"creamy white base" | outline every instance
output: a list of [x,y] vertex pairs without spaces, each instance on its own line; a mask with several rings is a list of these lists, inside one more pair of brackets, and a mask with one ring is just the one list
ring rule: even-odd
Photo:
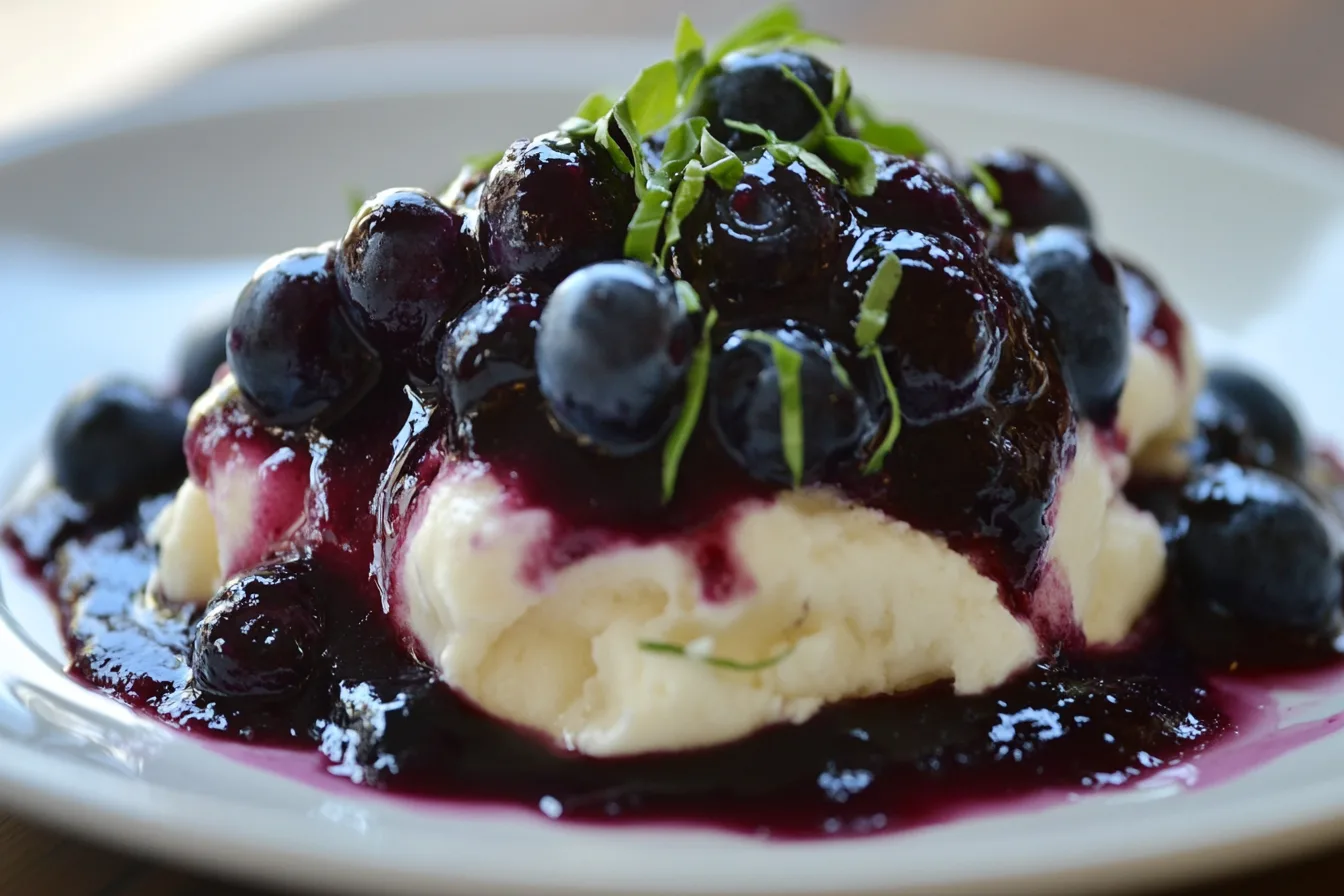
[[[733,740],[770,723],[804,721],[826,702],[950,680],[959,693],[979,692],[999,684],[1043,652],[1032,626],[1006,610],[997,585],[939,539],[869,509],[850,506],[825,489],[788,493],[742,509],[727,535],[748,588],[726,601],[704,601],[697,568],[683,542],[616,546],[536,580],[525,572],[534,547],[546,538],[553,519],[545,509],[511,510],[500,486],[483,466],[459,463],[432,485],[401,550],[396,611],[448,682],[491,714],[551,736],[566,747],[597,756],[683,748]],[[1129,456],[1102,450],[1085,427],[1057,499],[1048,573],[1029,615],[1075,624],[1090,644],[1121,641],[1161,584],[1165,551],[1156,522],[1117,496],[1131,464],[1172,463],[1166,449],[1189,435],[1189,409],[1198,386],[1197,358],[1187,346],[1184,378],[1156,350],[1136,344],[1117,427],[1126,438]],[[258,524],[257,494],[233,459],[214,467],[211,495],[189,482],[153,529],[160,550],[159,589],[172,600],[206,601],[234,564],[242,536]],[[749,664],[780,657],[779,661],[751,671],[717,667],[707,657]],[[683,646],[686,656],[650,651],[647,641]]]
[[[608,549],[531,584],[523,572],[532,548],[547,537],[552,515],[543,510],[510,511],[498,482],[479,466],[463,465],[435,484],[400,569],[406,621],[448,681],[491,713],[549,734],[569,747],[595,756],[697,746],[732,740],[770,723],[803,721],[825,703],[846,698],[908,689],[947,678],[959,693],[975,693],[996,685],[1043,653],[1032,627],[1008,611],[995,583],[939,539],[872,510],[850,506],[825,490],[786,493],[770,503],[744,510],[728,534],[741,571],[754,588],[725,602],[706,602],[692,554],[675,542]],[[1039,599],[1075,613],[1089,641],[1113,642],[1123,637],[1160,582],[1164,548],[1151,518],[1114,499],[1111,468],[1088,435],[1083,441],[1058,503],[1058,532],[1050,553],[1073,595],[1042,592]],[[690,652],[748,663],[784,656],[779,662],[757,671],[718,668],[701,658],[650,651],[646,641],[690,646]],[[1102,565],[1126,573],[1100,584]]]

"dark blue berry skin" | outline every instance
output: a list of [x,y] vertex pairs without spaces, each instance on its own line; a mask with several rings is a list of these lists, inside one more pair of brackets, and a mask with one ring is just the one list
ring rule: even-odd
[[[731,334],[714,360],[708,395],[708,418],[721,445],[733,460],[754,479],[781,486],[793,485],[793,474],[787,463],[782,440],[780,380],[771,345],[742,329]],[[802,363],[799,375],[802,403],[803,435],[802,484],[811,484],[855,469],[861,464],[863,449],[875,432],[875,416],[848,372],[855,362],[842,348],[793,326],[764,331],[801,355]]]
[[206,694],[224,698],[273,699],[294,693],[306,682],[319,657],[323,642],[323,627],[314,571],[310,564],[299,560],[257,568],[230,580],[210,602],[196,630],[191,666],[195,685]]
[[1258,626],[1312,633],[1327,627],[1340,611],[1343,585],[1336,533],[1327,525],[1319,507],[1299,486],[1271,472],[1223,462],[1199,468],[1187,482],[1181,495],[1180,518],[1172,528],[1170,563],[1184,601],[1193,601],[1244,626],[1248,637],[1255,638]]
[[1205,389],[1195,402],[1194,414],[1199,431],[1192,447],[1192,454],[1197,461],[1229,460],[1245,465],[1269,469],[1290,477],[1300,477],[1306,468],[1308,457],[1306,440],[1292,411],[1279,395],[1261,380],[1245,371],[1228,368],[1215,368],[1208,371]]
[[497,390],[513,391],[536,378],[535,348],[543,304],[543,294],[518,277],[503,286],[493,289],[452,323],[445,336],[439,359],[440,391],[449,401],[459,419],[477,412]]
[[781,165],[766,153],[747,158],[744,175],[734,188],[726,191],[709,181],[697,205],[681,226],[683,237],[669,252],[669,267],[678,278],[688,281],[727,316],[777,322],[790,311],[802,312],[825,297],[844,260],[843,239],[854,218],[842,190],[799,162]]
[[591,142],[555,133],[513,143],[482,188],[478,199],[480,241],[490,276],[502,282],[518,274],[552,286],[584,265],[623,257],[624,239],[636,202],[631,178],[618,169],[607,150]]
[[[733,129],[725,120],[734,120],[758,125],[774,132],[783,141],[798,141],[818,123],[818,112],[801,88],[786,77],[781,69],[787,68],[814,91],[822,103],[829,103],[833,95],[833,73],[829,67],[814,57],[794,50],[781,49],[757,54],[742,52],[730,53],[713,69],[705,74],[685,112],[686,117],[703,116],[708,119],[711,131],[730,148],[741,150],[760,144],[760,137]],[[842,112],[837,121],[837,128],[843,133],[849,133],[848,122]]]
[[380,359],[347,319],[333,273],[333,246],[294,250],[266,261],[241,292],[234,309],[227,341],[228,363],[241,391],[258,419],[266,425],[293,427],[332,422],[359,401],[377,381],[380,371]]
[[1057,164],[1036,154],[1012,149],[1002,149],[983,155],[977,160],[996,180],[1003,195],[997,205],[1009,214],[1012,228],[1024,231],[1035,231],[1051,225],[1065,225],[1088,231],[1092,230],[1092,218],[1086,201],[1077,185]]
[[672,282],[646,265],[629,260],[598,263],[573,273],[554,290],[542,315],[536,346],[536,361],[540,388],[555,419],[568,431],[609,454],[625,456],[641,452],[656,443],[672,425],[684,395],[683,380],[697,336],[690,315],[678,299]]
[[900,398],[903,416],[910,423],[923,424],[954,417],[980,404],[998,365],[1005,336],[997,272],[989,270],[967,245],[954,237],[931,235],[904,230],[873,229],[862,232],[851,250],[834,302],[848,315],[851,329],[857,320],[862,298],[882,257],[894,253],[901,259],[902,279],[889,310],[889,319],[879,338]]
[[873,195],[853,199],[863,225],[894,230],[907,230],[929,234],[946,234],[956,237],[976,252],[984,251],[988,224],[964,192],[952,179],[924,161],[873,150],[877,168],[877,182]]
[[109,508],[176,488],[188,474],[183,448],[187,402],[160,398],[140,384],[125,380],[115,380],[96,385],[72,396],[58,413],[50,439],[56,481],[73,499],[96,509]]
[[177,381],[179,396],[190,402],[206,392],[211,387],[214,377],[220,366],[226,362],[226,341],[229,324],[227,320],[203,327],[189,335],[182,347],[179,357]]
[[401,367],[422,382],[432,382],[436,352],[445,324],[476,300],[480,291],[481,264],[479,250],[461,215],[421,190],[393,189],[380,192],[356,214],[337,251],[336,278],[351,319],[389,365]]
[[1129,355],[1128,305],[1120,288],[1117,266],[1083,232],[1071,227],[1051,226],[1028,238],[1018,237],[1017,250],[1034,302],[1053,339],[1075,407],[1080,415],[1105,426],[1113,421],[1128,371]]

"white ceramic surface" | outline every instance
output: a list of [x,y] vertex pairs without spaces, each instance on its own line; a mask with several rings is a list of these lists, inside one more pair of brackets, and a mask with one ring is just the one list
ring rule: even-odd
[[[1118,888],[1227,872],[1344,836],[1344,736],[1322,739],[1226,784],[1185,792],[1169,785],[1095,797],[1026,814],[999,815],[858,841],[779,844],[697,830],[573,827],[521,812],[415,805],[368,796],[350,787],[314,788],[235,761],[67,681],[49,613],[8,566],[0,570],[9,605],[0,623],[0,802],[53,823],[158,856],[273,882],[320,885],[330,892],[728,893],[1074,891],[1084,884]],[[223,308],[256,262],[271,251],[336,236],[344,225],[347,190],[410,183],[436,187],[453,175],[458,157],[545,129],[593,87],[617,87],[664,46],[514,43],[413,46],[253,61],[211,73],[133,107],[0,146],[0,444],[0,461],[13,471],[61,394],[82,377],[113,369],[164,375],[179,331],[206,308]],[[1152,265],[1202,327],[1202,337],[1215,353],[1233,352],[1288,385],[1319,432],[1344,436],[1344,397],[1337,385],[1339,332],[1344,312],[1344,156],[1309,140],[1244,118],[1142,91],[1025,68],[939,57],[841,52],[862,89],[888,112],[907,116],[961,152],[1007,144],[1039,146],[1065,161],[1092,194],[1105,238]]]

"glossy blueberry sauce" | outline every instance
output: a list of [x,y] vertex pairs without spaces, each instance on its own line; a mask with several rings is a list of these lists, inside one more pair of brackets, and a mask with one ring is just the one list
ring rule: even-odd
[[[467,465],[481,466],[502,484],[513,510],[544,509],[552,523],[521,569],[531,584],[591,555],[620,546],[670,542],[696,564],[705,601],[730,601],[755,587],[730,548],[737,517],[785,487],[733,455],[706,409],[688,440],[671,500],[664,500],[662,450],[620,455],[566,431],[537,383],[535,342],[548,292],[585,264],[619,258],[634,199],[629,180],[595,144],[555,134],[514,144],[488,177],[464,177],[440,204],[423,195],[383,196],[383,216],[414,206],[403,246],[422,266],[377,257],[372,222],[341,244],[339,278],[363,334],[380,348],[382,382],[321,393],[320,429],[270,429],[225,382],[185,440],[190,477],[218,502],[238,488],[259,495],[247,532],[231,533],[222,555],[225,576],[281,561],[303,567],[315,608],[307,634],[322,645],[298,685],[280,697],[207,692],[190,670],[203,609],[163,603],[149,586],[157,559],[146,533],[168,495],[94,513],[54,488],[8,521],[3,535],[59,607],[74,675],[93,688],[189,732],[320,760],[326,774],[389,793],[530,807],[552,817],[692,821],[775,838],[859,834],[904,828],[1040,793],[1097,791],[1187,769],[1214,744],[1272,715],[1233,685],[1215,686],[1166,622],[1165,596],[1120,649],[1085,651],[1061,572],[1045,560],[1061,481],[1075,452],[1078,428],[1051,333],[1027,293],[1020,266],[959,185],[923,162],[875,152],[877,183],[870,197],[853,195],[803,164],[747,152],[742,179],[729,189],[710,179],[667,254],[667,274],[690,285],[719,316],[703,333],[718,358],[742,329],[793,330],[827,346],[852,406],[871,412],[872,434],[807,481],[942,538],[999,585],[1003,603],[1035,630],[1047,657],[987,694],[956,696],[948,684],[828,705],[804,724],[772,726],[731,744],[681,752],[597,760],[561,750],[541,737],[487,716],[445,685],[396,618],[400,554],[428,486]],[[1122,264],[1130,332],[1181,367],[1182,320],[1148,275]],[[895,256],[901,277],[881,333],[863,350],[857,340],[861,303],[879,265]],[[447,252],[462,261],[450,310],[434,305]],[[902,431],[874,472],[863,467],[896,412]],[[321,351],[293,345],[296,371],[323,359]],[[1121,438],[1102,421],[1100,444],[1119,451]],[[384,295],[388,271],[405,271],[407,281]],[[270,336],[275,320],[260,314],[258,332]]]
[[1124,293],[1129,305],[1129,322],[1131,335],[1156,350],[1170,361],[1179,373],[1183,369],[1184,363],[1181,348],[1185,330],[1184,320],[1167,298],[1164,291],[1149,274],[1133,263],[1124,259],[1118,259]]
[[[74,674],[88,685],[190,732],[261,745],[319,752],[326,773],[391,793],[525,806],[565,818],[681,820],[778,837],[860,834],[927,823],[960,811],[1052,791],[1096,791],[1178,768],[1236,729],[1244,714],[1209,690],[1181,647],[1165,640],[1156,621],[1142,648],[1089,656],[1065,650],[985,695],[955,696],[945,684],[895,696],[854,700],[827,707],[805,724],[771,727],[733,744],[681,753],[597,760],[560,752],[539,738],[485,716],[443,684],[384,608],[396,540],[382,537],[415,510],[412,496],[442,465],[439,425],[416,401],[389,387],[325,439],[306,446],[246,422],[236,403],[226,403],[194,429],[189,444],[193,472],[204,481],[213,473],[206,459],[240,453],[278,471],[311,456],[307,477],[276,473],[269,499],[280,505],[303,502],[310,520],[289,539],[290,550],[307,553],[322,571],[326,642],[317,666],[300,692],[280,701],[204,696],[190,681],[190,647],[200,610],[162,605],[144,593],[155,558],[143,534],[166,497],[95,519],[56,490],[13,519],[5,537],[52,593],[64,621]],[[736,588],[732,561],[717,552],[718,519],[690,540],[704,570],[729,593]],[[573,523],[562,528],[561,541],[594,531]],[[247,556],[244,566],[270,558]]]
[[899,696],[857,700],[830,706],[804,725],[773,727],[727,746],[673,754],[598,760],[566,755],[481,713],[452,693],[414,654],[380,607],[374,589],[346,586],[335,576],[325,592],[327,643],[319,667],[298,696],[271,704],[205,698],[189,683],[187,653],[197,612],[157,606],[142,591],[154,560],[141,528],[164,501],[149,501],[127,518],[91,527],[71,519],[54,543],[50,534],[70,507],[55,492],[12,527],[8,537],[52,587],[66,624],[74,674],[94,688],[189,731],[262,745],[320,750],[329,772],[381,790],[458,800],[512,803],[578,819],[636,818],[694,821],[781,837],[894,830],[939,818],[955,807],[990,804],[1055,788],[1087,791],[1108,788],[1190,760],[1234,727],[1175,648],[1159,644],[1141,653],[1101,658],[1056,659],[1030,668],[1015,680],[988,694],[960,698],[941,685]]

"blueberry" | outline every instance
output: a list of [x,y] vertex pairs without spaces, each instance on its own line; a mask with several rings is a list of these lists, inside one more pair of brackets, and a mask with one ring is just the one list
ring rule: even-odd
[[1280,396],[1261,380],[1244,371],[1230,368],[1216,368],[1208,371],[1205,389],[1196,400],[1194,412],[1198,433],[1192,447],[1192,454],[1197,461],[1229,460],[1245,465],[1274,470],[1286,476],[1299,477],[1307,467],[1308,451],[1305,438],[1292,411]]
[[790,326],[764,331],[737,330],[729,336],[713,363],[708,394],[708,420],[725,451],[754,479],[788,487],[794,480],[783,446],[780,378],[771,338],[801,356],[799,375],[803,431],[802,484],[811,484],[857,466],[863,448],[875,432],[875,418],[848,370],[854,363],[843,349],[808,331]]
[[490,291],[451,325],[444,339],[439,360],[440,388],[460,418],[476,412],[483,402],[497,390],[511,390],[536,377],[535,349],[542,306],[542,294],[518,277],[509,283]]
[[[744,149],[759,144],[760,138],[735,129],[725,123],[728,119],[756,124],[772,131],[782,140],[795,141],[805,136],[818,122],[818,112],[801,88],[784,75],[785,67],[814,91],[822,103],[829,103],[833,95],[833,74],[830,68],[814,57],[794,50],[782,49],[761,53],[739,52],[727,54],[717,66],[705,73],[685,112],[686,117],[703,116],[709,120],[711,131],[732,149]],[[844,134],[850,131],[843,113],[836,125]]]
[[1017,150],[1003,149],[983,155],[977,160],[996,180],[1002,193],[998,206],[1009,214],[1013,229],[1033,231],[1052,225],[1066,225],[1089,231],[1093,225],[1086,201],[1073,180],[1056,164],[1038,155]]
[[464,217],[418,189],[393,189],[380,192],[357,213],[339,247],[336,263],[336,278],[352,321],[388,363],[399,365],[423,382],[433,381],[434,357],[445,325],[480,295],[480,257],[474,238],[464,226]]
[[294,250],[267,260],[242,291],[235,305],[228,334],[227,355],[231,371],[258,419],[265,424],[288,427],[331,422],[356,404],[376,382],[380,369],[379,358],[348,321],[333,276],[332,246]]
[[877,166],[877,183],[872,195],[855,201],[864,224],[896,230],[910,230],[933,234],[946,233],[958,238],[977,251],[984,249],[986,222],[958,185],[934,167],[922,161],[873,150]]
[[492,169],[475,163],[469,163],[462,167],[459,173],[437,198],[443,205],[455,210],[464,211],[477,209],[482,188]]
[[209,389],[218,370],[226,361],[226,341],[229,322],[225,320],[202,327],[190,334],[184,343],[179,356],[177,381],[179,395],[188,401],[193,401]]
[[1018,251],[1033,299],[1053,337],[1073,402],[1082,416],[1105,425],[1114,419],[1128,370],[1129,354],[1128,312],[1115,263],[1098,249],[1087,234],[1072,227],[1050,226],[1031,237],[1018,239]]
[[903,230],[872,229],[862,232],[850,253],[838,289],[838,303],[852,325],[857,321],[862,299],[881,258],[894,253],[901,259],[902,278],[891,304],[887,323],[879,338],[899,395],[903,417],[913,423],[929,423],[955,416],[982,403],[985,391],[998,366],[1004,335],[1000,292],[1002,278],[961,241],[949,236],[934,236]]
[[183,443],[186,425],[186,402],[162,399],[137,382],[116,380],[97,384],[72,396],[63,406],[54,423],[51,446],[56,483],[75,500],[95,508],[115,507],[135,499],[175,489],[187,475]]
[[571,433],[608,453],[620,456],[635,454],[657,442],[673,424],[683,396],[683,379],[695,341],[695,329],[671,282],[648,266],[630,260],[598,263],[573,273],[556,288],[542,313],[535,351],[540,388],[556,420]]
[[841,190],[801,163],[780,164],[766,153],[748,159],[742,179],[732,190],[724,190],[709,181],[696,207],[681,226],[683,238],[670,249],[669,266],[675,275],[692,283],[702,296],[712,296],[720,310],[731,315],[763,315],[778,320],[781,305],[805,306],[826,293],[843,258],[842,235],[853,217]]
[[521,274],[552,286],[583,265],[622,257],[626,231],[635,207],[635,193],[630,177],[619,170],[607,150],[587,140],[576,140],[559,133],[513,143],[484,186],[479,199],[480,240],[491,275],[502,280]]
[[276,698],[294,693],[307,681],[322,650],[323,626],[316,575],[311,565],[304,561],[291,561],[257,568],[228,581],[209,603],[196,631],[191,660],[194,683],[206,694],[227,698]]
[[1184,487],[1180,509],[1185,521],[1175,529],[1170,559],[1184,601],[1193,601],[1247,627],[1248,637],[1255,638],[1257,625],[1312,633],[1324,628],[1339,611],[1343,585],[1337,539],[1314,502],[1299,486],[1271,472],[1223,462],[1198,469]]

